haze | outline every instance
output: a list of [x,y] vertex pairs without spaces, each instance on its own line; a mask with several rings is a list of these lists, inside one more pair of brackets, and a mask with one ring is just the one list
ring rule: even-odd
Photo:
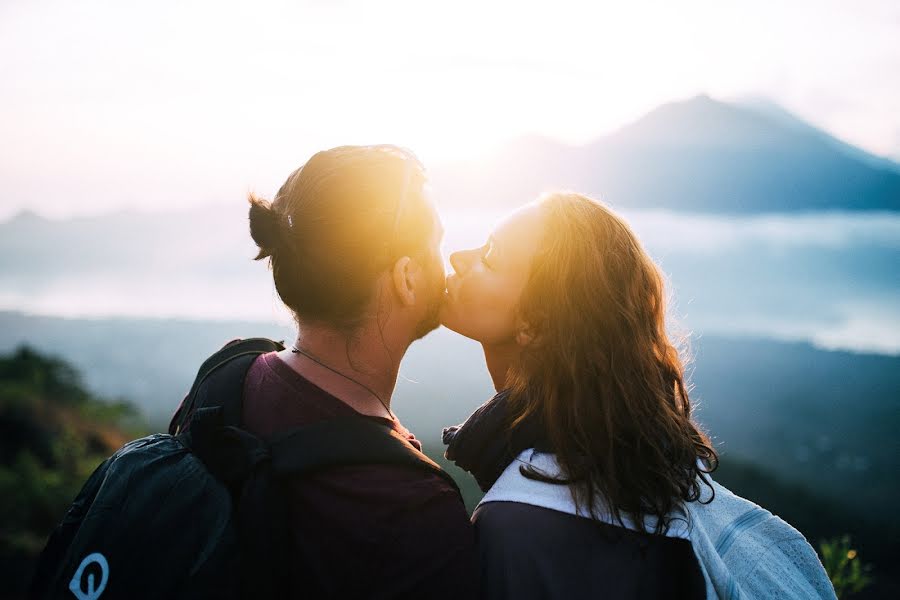
[[479,159],[506,142],[526,134],[538,134],[571,143],[584,143],[623,125],[659,104],[705,92],[721,98],[765,96],[846,141],[883,156],[900,158],[900,78],[885,75],[900,72],[900,5],[891,1],[840,2],[659,2],[534,4],[530,3],[302,2],[262,1],[237,5],[208,1],[170,3],[87,1],[80,2],[7,0],[0,5],[0,182],[0,219],[26,208],[48,216],[94,214],[127,208],[158,210],[240,201],[249,187],[270,194],[285,176],[317,149],[345,143],[391,142],[411,146],[428,164]]

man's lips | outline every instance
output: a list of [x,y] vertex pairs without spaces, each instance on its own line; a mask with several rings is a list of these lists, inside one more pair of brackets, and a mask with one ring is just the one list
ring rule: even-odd
[[451,300],[455,300],[456,296],[457,288],[458,284],[456,276],[452,275],[446,278],[446,294],[447,298]]

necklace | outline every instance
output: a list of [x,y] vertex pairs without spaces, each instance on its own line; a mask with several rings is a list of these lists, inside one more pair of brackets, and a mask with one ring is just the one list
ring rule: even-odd
[[324,368],[345,379],[361,387],[367,391],[378,400],[390,416],[393,421],[395,418],[389,407],[379,395],[369,387],[362,383],[344,374],[324,363],[306,351],[302,350],[296,345],[292,345],[291,348],[292,353],[302,355]]

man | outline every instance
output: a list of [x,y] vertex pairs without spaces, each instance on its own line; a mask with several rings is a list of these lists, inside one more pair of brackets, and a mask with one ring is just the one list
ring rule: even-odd
[[[396,419],[390,406],[401,360],[410,344],[438,326],[438,313],[445,285],[439,246],[443,232],[437,213],[426,195],[424,168],[410,153],[394,146],[338,147],[318,153],[290,176],[271,202],[250,195],[250,233],[260,249],[256,260],[269,258],[277,291],[296,319],[299,333],[291,348],[259,356],[248,371],[244,389],[243,428],[264,439],[320,420],[359,415],[387,424],[420,452],[421,444]],[[478,595],[473,535],[466,511],[454,487],[435,474],[405,466],[371,465],[328,469],[290,484],[290,521],[295,560],[312,574],[312,580],[293,581],[293,588],[312,597],[369,598],[411,597],[464,599]]]

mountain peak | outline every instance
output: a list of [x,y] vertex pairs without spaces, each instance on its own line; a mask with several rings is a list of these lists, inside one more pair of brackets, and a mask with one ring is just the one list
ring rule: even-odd
[[766,117],[756,112],[715,99],[705,93],[690,98],[661,105],[633,123],[622,128],[611,137],[633,145],[730,146],[771,142],[773,137],[780,137],[780,127],[773,128]]
[[27,226],[44,223],[48,220],[30,209],[23,209],[4,222],[0,223],[0,225]]
[[707,106],[711,105],[724,104],[724,103],[714,99],[708,94],[704,92],[702,92],[694,96],[685,100],[672,102],[668,104],[692,105]]

